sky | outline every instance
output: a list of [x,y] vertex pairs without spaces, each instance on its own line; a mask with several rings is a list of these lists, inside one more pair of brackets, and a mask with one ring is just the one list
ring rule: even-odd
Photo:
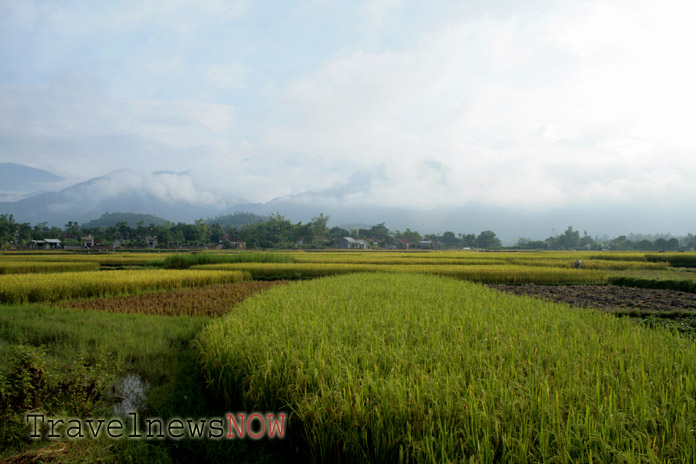
[[125,168],[139,172],[139,183],[147,184],[149,172],[168,171],[180,174],[153,177],[156,190],[205,203],[265,202],[283,196],[356,207],[361,205],[429,210],[470,205],[540,212],[621,208],[694,216],[693,200],[696,196],[696,62],[694,58],[696,3],[684,0],[429,1],[407,0],[339,1],[165,0],[109,1],[3,0],[0,4],[0,160],[48,170],[73,183]]

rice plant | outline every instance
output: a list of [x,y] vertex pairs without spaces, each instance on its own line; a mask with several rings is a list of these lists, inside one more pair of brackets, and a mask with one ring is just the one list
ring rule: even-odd
[[670,266],[679,267],[687,267],[691,268],[696,267],[696,253],[690,252],[692,253],[671,253],[649,254],[645,255],[647,260],[653,262],[668,262]]
[[311,462],[692,462],[696,459],[696,342],[664,329],[646,329],[627,320],[564,305],[508,295],[472,283],[424,275],[365,273],[319,279],[276,288],[247,299],[234,314],[218,319],[206,327],[197,339],[198,356],[207,380],[235,409],[289,412],[289,437]]
[[53,302],[71,298],[84,298],[124,294],[130,294],[161,289],[175,289],[247,280],[249,275],[243,272],[215,271],[140,270],[115,270],[117,271],[72,272],[41,274],[18,274],[0,275],[0,303],[43,302]]
[[195,266],[194,269],[223,270],[241,270],[250,273],[254,279],[261,280],[292,279],[303,279],[359,272],[398,272],[442,275],[459,279],[489,283],[510,283],[514,284],[525,283],[551,284],[586,283],[606,283],[606,273],[596,270],[581,270],[568,268],[501,265],[424,265],[356,264],[334,263],[299,263],[295,264],[277,263],[239,263],[237,264],[224,264]]
[[[669,264],[666,262],[650,262],[630,260],[606,260],[586,259],[582,261],[582,268],[586,269],[605,270],[622,270],[633,269],[638,270],[642,269],[651,270],[663,270],[668,268]],[[562,259],[524,258],[509,258],[504,261],[509,264],[528,266],[553,267],[573,268],[575,260],[566,258]]]
[[262,263],[292,263],[292,258],[288,255],[273,253],[235,253],[231,254],[215,253],[192,253],[188,254],[177,254],[168,256],[162,260],[151,261],[150,265],[163,267],[167,269],[187,269],[196,265],[230,263],[245,263],[249,262]]
[[21,261],[15,260],[9,261],[3,260],[0,264],[0,274],[14,274],[37,273],[50,273],[65,272],[88,271],[94,271],[99,269],[99,263],[81,262],[52,262],[30,261]]

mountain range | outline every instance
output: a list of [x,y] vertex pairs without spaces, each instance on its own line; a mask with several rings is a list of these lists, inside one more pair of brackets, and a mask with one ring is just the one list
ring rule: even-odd
[[[139,173],[123,169],[54,191],[44,192],[27,195],[16,201],[0,201],[0,213],[13,215],[17,221],[35,223],[46,222],[50,225],[62,227],[67,221],[76,221],[82,223],[100,217],[102,213],[109,211],[128,212],[151,214],[173,221],[192,222],[196,219],[208,216],[216,216],[225,206],[217,202],[214,196],[198,191],[192,178],[185,173],[167,172]],[[43,175],[45,171],[24,167],[25,179],[36,179]],[[10,187],[24,187],[15,182],[10,184],[2,184],[0,190],[7,191],[10,196],[17,196],[21,192]],[[17,169],[16,165],[7,167],[7,163],[0,166],[0,177],[11,176]],[[36,181],[31,185],[40,185]]]
[[44,223],[62,228],[69,220],[84,223],[97,218],[107,211],[149,214],[174,222],[193,222],[197,219],[213,218],[239,212],[246,212],[261,216],[280,214],[293,222],[307,222],[321,213],[330,217],[329,227],[350,224],[385,224],[390,230],[416,230],[422,233],[440,233],[447,231],[478,234],[483,230],[493,230],[505,244],[512,244],[520,237],[540,239],[563,232],[569,225],[581,231],[587,230],[591,235],[607,234],[614,236],[632,232],[685,234],[692,231],[693,221],[690,215],[676,214],[674,210],[653,208],[648,215],[641,205],[618,209],[605,205],[537,211],[480,204],[469,204],[454,208],[446,208],[434,204],[426,210],[380,206],[361,206],[345,201],[340,191],[307,191],[299,194],[283,196],[261,203],[245,202],[242,198],[224,197],[208,192],[187,172],[158,171],[152,172],[116,171],[63,188],[47,191],[52,186],[64,184],[61,177],[46,171],[11,163],[1,163],[0,168],[0,194],[15,201],[0,201],[0,214],[13,214],[17,222]]

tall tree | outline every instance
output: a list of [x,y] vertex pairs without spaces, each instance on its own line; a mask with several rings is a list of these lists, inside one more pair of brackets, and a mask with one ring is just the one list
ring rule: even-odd
[[477,238],[477,247],[485,249],[498,249],[502,246],[501,242],[493,231],[487,230],[481,232]]
[[441,240],[443,244],[444,244],[446,248],[461,248],[461,240],[453,233],[455,232],[447,231],[442,234]]

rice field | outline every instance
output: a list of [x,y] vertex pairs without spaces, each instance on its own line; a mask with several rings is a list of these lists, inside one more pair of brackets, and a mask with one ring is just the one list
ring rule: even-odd
[[160,290],[171,290],[190,287],[236,282],[248,280],[248,274],[243,272],[213,271],[151,270],[116,270],[114,271],[74,272],[39,274],[18,274],[0,275],[0,303],[53,302],[73,298],[103,297],[112,295],[133,294],[145,291]]
[[75,262],[92,263],[96,263],[105,266],[132,266],[145,265],[157,259],[162,259],[174,253],[94,253],[88,254],[83,252],[77,253],[71,253],[56,251],[51,252],[8,253],[3,253],[0,259],[3,262],[21,261],[46,263],[51,262],[71,263]]
[[287,410],[292,442],[303,450],[305,459],[315,462],[688,462],[696,461],[696,343],[665,329],[648,329],[605,314],[527,298],[506,295],[472,283],[428,275],[365,273],[314,280],[274,289],[246,300],[234,314],[209,323],[197,339],[197,352],[208,382],[232,403],[250,410]]
[[646,261],[657,262],[667,262],[671,266],[692,268],[696,267],[696,253],[662,253],[658,254],[646,254]]
[[588,256],[590,260],[591,259],[615,261],[628,261],[647,262],[646,254],[641,252],[604,252],[600,254],[598,253],[593,253]]
[[[668,262],[646,262],[626,260],[600,260],[586,259],[582,261],[582,268],[586,269],[605,270],[625,270],[629,269],[636,270],[663,270],[669,267]],[[507,258],[506,263],[515,265],[528,266],[555,267],[572,268],[576,260],[562,259],[519,258]]]
[[[90,318],[145,318],[155,314],[169,328],[180,323],[190,336],[199,332],[194,347],[180,345],[166,363],[171,373],[180,368],[173,359],[188,360],[186,380],[155,391],[172,395],[172,416],[188,417],[179,404],[203,405],[222,396],[229,411],[283,411],[289,413],[288,438],[280,447],[292,462],[696,462],[696,340],[661,327],[653,328],[591,310],[499,293],[480,284],[605,285],[620,277],[629,285],[694,286],[693,270],[675,270],[672,254],[593,252],[358,251],[260,253],[221,250],[196,253],[140,253],[76,254],[60,252],[0,254],[0,309],[52,314],[64,329]],[[2,333],[18,334],[19,318],[5,317]],[[98,347],[105,335],[97,331],[78,343]],[[50,340],[57,323],[47,321],[40,340]],[[218,416],[220,411],[203,409],[196,416]],[[118,359],[133,360],[133,352],[123,352]],[[205,449],[216,444],[193,444],[190,449]],[[132,339],[129,350],[148,339]],[[148,378],[155,383],[161,376],[152,370]],[[576,258],[584,261],[581,270],[572,267]],[[682,264],[695,254],[679,254]],[[157,365],[156,357],[139,365]],[[106,270],[111,267],[135,267],[127,270]],[[195,453],[180,462],[199,458]]]
[[630,277],[634,278],[658,280],[677,280],[696,281],[696,269],[678,268],[670,268],[666,270],[627,270],[619,272],[614,272],[610,274],[613,276]]
[[148,265],[162,267],[168,269],[187,269],[196,265],[249,262],[268,263],[288,263],[292,262],[292,258],[288,255],[276,253],[208,253],[177,254],[168,256],[161,260],[156,260],[149,263]]
[[21,261],[17,260],[7,261],[4,260],[0,262],[0,274],[17,274],[40,273],[74,272],[81,271],[92,271],[99,270],[101,264],[88,262],[52,262],[30,261]]
[[629,255],[618,255],[618,258],[624,257],[627,259],[604,259],[596,255],[589,255],[585,252],[522,253],[437,252],[425,253],[352,252],[351,253],[297,253],[292,256],[295,263],[326,263],[398,265],[507,265],[572,268],[576,259],[581,258],[584,269],[609,270],[642,269],[656,270],[667,269],[669,265],[668,261],[658,262],[647,262],[643,254],[640,261]]
[[505,258],[495,258],[477,253],[435,253],[421,252],[417,253],[397,252],[348,252],[340,253],[336,252],[330,253],[314,252],[310,253],[295,253],[289,254],[295,263],[320,263],[371,264],[489,264],[505,264]]
[[631,252],[609,252],[611,253],[591,254],[589,257],[593,259],[606,260],[615,260],[666,263],[670,266],[677,267],[696,267],[696,253],[692,252],[651,253]]
[[440,275],[477,282],[494,283],[527,283],[550,284],[587,283],[606,283],[606,275],[603,271],[570,268],[503,265],[423,265],[419,264],[405,265],[378,264],[310,263],[287,264],[283,263],[237,263],[235,264],[219,264],[195,266],[192,269],[209,270],[234,270],[248,272],[254,279],[263,280],[290,279],[303,279],[359,272],[374,273],[378,272],[431,274]]

